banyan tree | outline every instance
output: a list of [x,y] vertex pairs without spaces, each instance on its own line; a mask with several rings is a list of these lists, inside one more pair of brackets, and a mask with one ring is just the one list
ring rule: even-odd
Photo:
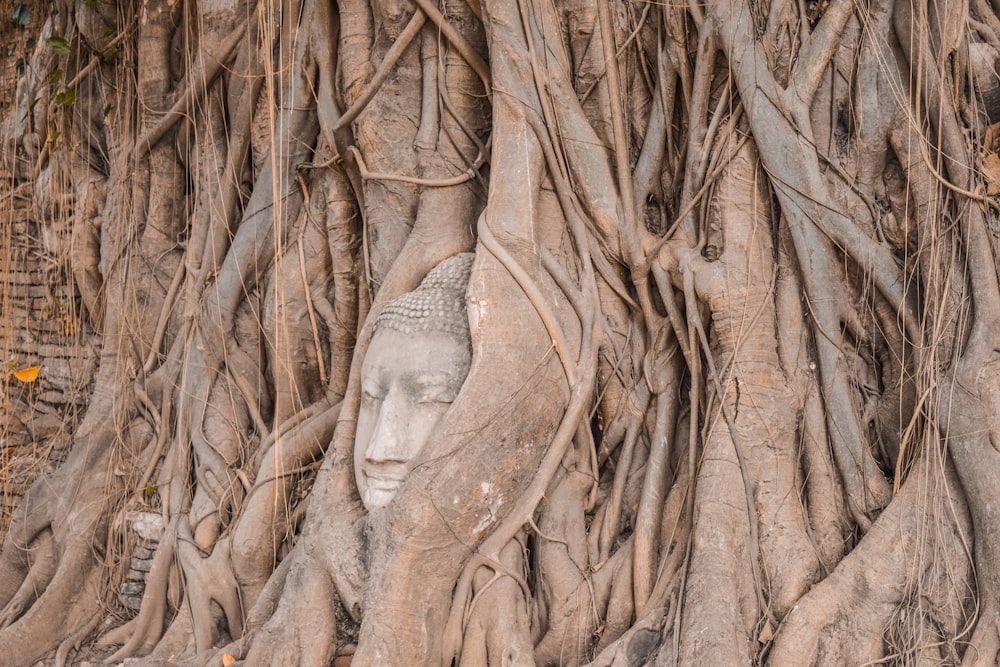
[[1000,12],[993,0],[335,0],[27,0],[4,4],[0,301],[1,380],[0,663],[245,665],[995,665],[1000,654],[1000,156]]

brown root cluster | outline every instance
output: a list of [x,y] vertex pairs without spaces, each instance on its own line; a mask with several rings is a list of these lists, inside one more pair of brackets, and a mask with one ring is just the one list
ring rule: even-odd
[[[695,665],[994,664],[1000,654],[1000,524],[993,506],[1000,465],[1000,277],[1000,14],[988,0],[611,2],[586,0],[229,1],[212,3],[54,3],[23,61],[0,131],[5,202],[29,192],[40,229],[70,229],[62,259],[102,347],[89,405],[62,465],[34,480],[5,531],[0,549],[0,653],[6,665],[63,664],[77,651],[112,664],[261,665]],[[468,378],[392,503],[366,513],[353,478],[361,367],[379,311],[450,255],[476,253],[467,296],[474,354]]]

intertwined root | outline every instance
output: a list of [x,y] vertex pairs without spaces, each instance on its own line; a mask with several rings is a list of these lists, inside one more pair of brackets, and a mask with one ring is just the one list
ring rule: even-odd
[[[896,498],[853,551],[846,556],[831,575],[812,588],[797,604],[777,634],[769,659],[776,666],[808,664],[835,665],[859,658],[877,660],[884,656],[887,644],[942,660],[956,654],[955,638],[967,631],[970,618],[968,604],[972,592],[971,567],[968,538],[972,528],[968,507],[962,502],[955,471],[948,466],[942,479],[934,469],[942,460],[932,453],[916,466]],[[965,596],[956,596],[956,590],[965,590]]]
[[[855,664],[868,662],[992,664],[1000,650],[1000,528],[992,510],[999,473],[996,364],[1000,310],[995,214],[996,100],[1000,18],[986,1],[699,3],[292,0],[284,3],[66,3],[44,21],[4,125],[15,195],[30,193],[49,251],[68,232],[72,242],[59,252],[104,343],[93,399],[64,466],[34,484],[0,546],[0,660],[28,665],[62,642],[57,661],[95,627],[128,543],[119,529],[136,510],[157,511],[166,525],[151,559],[139,558],[122,591],[137,616],[103,636],[121,658],[140,655],[147,664],[218,664],[225,653],[251,664],[325,664],[354,650],[355,667],[383,664]],[[366,517],[353,484],[353,450],[362,363],[378,311],[448,256],[472,250],[477,256],[468,298],[475,353],[469,379],[392,506]]]
[[[100,612],[102,575],[96,553],[104,544],[95,544],[95,538],[101,534],[109,507],[104,478],[70,475],[82,462],[79,448],[55,475],[38,480],[30,489],[0,547],[0,579],[6,583],[0,593],[0,646],[11,665],[30,665],[64,640],[69,639],[79,642],[81,631],[92,632]],[[60,487],[55,483],[68,477],[76,486],[73,501],[68,505],[59,499]],[[38,627],[56,623],[54,632],[40,633]]]

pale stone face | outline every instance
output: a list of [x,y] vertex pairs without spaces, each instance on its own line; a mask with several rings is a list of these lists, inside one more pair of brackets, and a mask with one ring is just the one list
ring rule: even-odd
[[369,511],[384,506],[391,501],[413,467],[414,459],[427,442],[434,428],[458,394],[468,372],[471,358],[468,342],[454,335],[432,331],[406,334],[386,328],[374,334],[362,368],[362,402],[358,419],[354,451],[354,466],[357,485],[364,505]]

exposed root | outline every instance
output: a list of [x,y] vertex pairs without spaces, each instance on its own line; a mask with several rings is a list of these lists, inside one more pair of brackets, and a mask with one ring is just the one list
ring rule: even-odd
[[[965,536],[970,534],[968,510],[960,500],[953,471],[940,478],[934,469],[942,463],[933,461],[934,455],[929,451],[902,487],[899,495],[856,548],[843,559],[834,572],[808,592],[789,614],[776,636],[769,658],[770,665],[838,665],[851,660],[879,661],[884,653],[884,634],[900,607],[915,603],[908,611],[940,628],[943,638],[957,638],[966,624],[965,600],[955,597],[955,590],[970,591],[970,567]],[[910,592],[918,589],[921,595],[915,602]]]

